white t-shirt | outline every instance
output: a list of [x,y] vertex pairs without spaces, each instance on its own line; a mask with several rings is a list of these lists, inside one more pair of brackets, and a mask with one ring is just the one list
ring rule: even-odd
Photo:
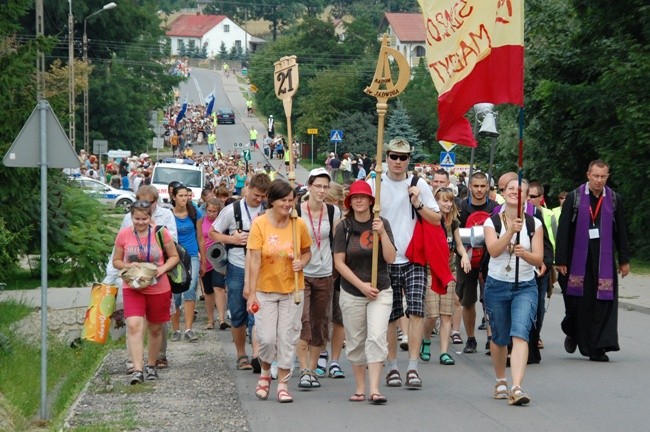
[[[502,254],[497,257],[490,257],[488,268],[488,275],[494,279],[507,282],[515,282],[515,276],[516,258],[514,255],[510,255],[506,249]],[[524,260],[520,258],[519,263],[519,281],[529,281],[535,278],[535,268]],[[526,250],[531,251],[531,242],[525,222],[520,233],[520,243]],[[490,227],[494,230],[494,225],[490,217],[484,223],[484,227]],[[534,218],[535,222],[535,230],[541,227],[541,222],[538,218]],[[502,223],[501,230],[499,236],[504,234],[506,230],[505,224]]]
[[[308,203],[301,203],[301,217],[305,222],[309,233],[312,239],[311,250],[311,258],[309,263],[303,269],[304,275],[308,277],[324,277],[331,276],[333,267],[332,260],[332,246],[330,242],[330,226],[328,212],[326,205],[324,204],[321,212],[320,217],[314,217],[310,219],[307,207]],[[334,206],[333,222],[334,226],[341,217],[341,213],[338,207]],[[320,249],[314,233],[314,229],[318,230],[320,224]]]
[[[241,209],[242,219],[242,231],[249,232],[253,220],[262,209],[262,206],[254,207],[248,207],[244,198],[230,204],[221,211],[212,226],[216,231],[223,234],[228,233],[232,235],[237,229],[237,225],[234,214],[234,206],[239,205]],[[228,250],[228,262],[233,265],[241,268],[245,268],[245,247],[230,247]]]
[[[413,208],[408,193],[408,188],[411,186],[412,174],[409,174],[406,179],[399,181],[395,181],[389,178],[387,174],[383,172],[381,186],[381,199],[380,204],[381,208],[380,215],[389,221],[391,229],[393,233],[397,255],[394,264],[404,264],[409,262],[405,255],[406,250],[411,240],[416,222],[416,217],[413,216]],[[423,203],[426,208],[436,212],[440,211],[439,207],[434,197],[431,189],[424,179],[419,178],[417,184],[420,191],[419,201]],[[368,181],[375,195],[375,181],[376,180],[372,179]]]

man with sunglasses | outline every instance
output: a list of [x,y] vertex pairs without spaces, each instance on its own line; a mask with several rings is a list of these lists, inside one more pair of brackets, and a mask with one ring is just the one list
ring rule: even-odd
[[[441,218],[440,211],[430,187],[423,178],[419,178],[414,186],[412,180],[414,176],[407,171],[412,148],[405,138],[395,138],[387,145],[387,172],[381,175],[381,216],[388,220],[395,235],[395,244],[397,251],[397,257],[394,263],[388,266],[393,290],[393,304],[388,327],[388,373],[385,380],[389,387],[398,387],[402,385],[402,379],[397,367],[397,320],[406,314],[409,318],[408,335],[409,362],[407,367],[405,387],[416,389],[423,387],[418,372],[418,362],[423,333],[425,312],[424,298],[427,287],[427,270],[425,266],[409,262],[404,254],[412,238],[418,214],[428,223],[439,225]],[[402,295],[406,297],[406,312],[403,308]],[[374,192],[375,180],[368,181]]]

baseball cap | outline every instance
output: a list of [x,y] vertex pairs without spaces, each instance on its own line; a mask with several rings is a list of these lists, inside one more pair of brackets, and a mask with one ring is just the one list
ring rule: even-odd
[[307,184],[311,184],[315,178],[321,176],[326,176],[330,182],[331,180],[331,176],[327,171],[325,168],[319,167],[320,168],[315,168],[310,171],[308,180]]

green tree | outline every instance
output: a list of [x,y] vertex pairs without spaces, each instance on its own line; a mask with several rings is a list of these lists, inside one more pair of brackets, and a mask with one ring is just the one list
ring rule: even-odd
[[413,162],[419,162],[427,158],[428,155],[423,153],[423,144],[416,129],[412,126],[409,115],[404,106],[403,102],[398,97],[388,113],[388,117],[387,126],[385,130],[384,137],[386,142],[399,137],[405,138],[413,148]]
[[269,29],[271,30],[273,42],[277,39],[278,32],[303,18],[310,16],[314,16],[322,10],[324,4],[323,0],[257,0],[248,4],[236,1],[214,0],[206,6],[204,10],[205,14],[225,15],[232,19],[241,21],[253,19],[254,20],[262,19],[271,22]]

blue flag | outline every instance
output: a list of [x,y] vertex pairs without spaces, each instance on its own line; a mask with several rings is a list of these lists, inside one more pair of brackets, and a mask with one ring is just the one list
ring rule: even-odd
[[206,116],[210,116],[214,108],[215,99],[214,91],[207,96],[205,101],[207,105]]
[[187,104],[188,106],[187,98],[187,94],[186,97],[182,105],[181,109],[177,115],[175,123],[178,124],[184,117],[187,110]]

